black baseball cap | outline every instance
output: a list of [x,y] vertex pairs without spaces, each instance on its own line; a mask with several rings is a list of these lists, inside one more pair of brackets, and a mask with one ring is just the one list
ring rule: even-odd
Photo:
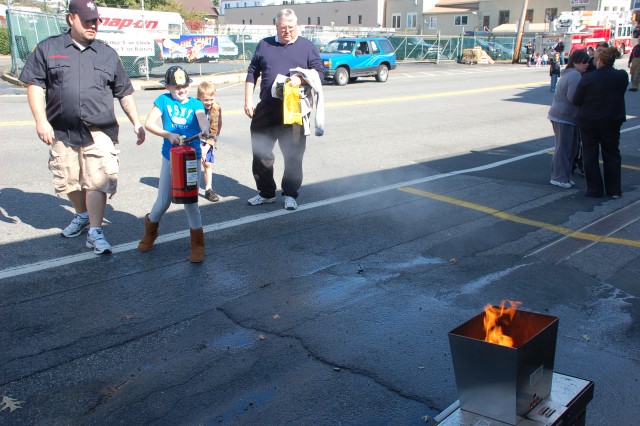
[[161,84],[175,86],[183,86],[192,82],[193,81],[188,74],[182,67],[178,66],[171,66],[166,70],[164,79],[160,81]]
[[87,0],[70,0],[69,5],[69,13],[73,13],[78,15],[82,20],[87,21],[97,19],[102,21],[99,15],[97,7],[93,1]]

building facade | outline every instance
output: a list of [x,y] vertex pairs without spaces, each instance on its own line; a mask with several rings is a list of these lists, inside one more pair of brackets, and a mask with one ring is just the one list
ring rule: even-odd
[[[275,17],[282,8],[292,8],[296,13],[301,26],[329,27],[384,28],[403,34],[444,35],[459,35],[468,30],[508,33],[515,32],[522,13],[524,0],[351,0],[344,1],[312,0],[306,2],[300,0],[222,0],[221,5],[221,23],[240,25],[275,25]],[[562,12],[578,10],[627,11],[632,10],[632,0],[529,0],[525,18],[526,31],[534,33],[544,32],[550,30],[550,23]]]
[[221,3],[225,24],[246,25],[275,25],[275,19],[278,12],[284,8],[289,8],[294,10],[298,18],[299,25],[304,26],[339,27],[355,27],[378,28],[384,26],[384,0],[355,0],[328,2],[324,1],[303,3],[294,0],[274,2],[267,0],[260,5],[254,5],[258,0],[251,0],[246,2],[226,1]]

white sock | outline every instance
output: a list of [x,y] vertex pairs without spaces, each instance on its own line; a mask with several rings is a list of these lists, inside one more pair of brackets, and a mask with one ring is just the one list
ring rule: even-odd
[[78,216],[84,220],[88,220],[89,217],[88,212],[84,212],[82,213],[77,213]]
[[101,227],[90,227],[89,232],[90,233],[94,234],[98,231],[102,232]]

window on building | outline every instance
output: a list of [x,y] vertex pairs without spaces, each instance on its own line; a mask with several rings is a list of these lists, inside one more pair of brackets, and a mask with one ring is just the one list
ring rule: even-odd
[[245,25],[245,21],[243,18],[242,23],[244,25]]
[[417,26],[417,14],[415,13],[408,13],[407,15],[406,28],[416,28]]
[[362,24],[363,23],[363,19],[362,15],[359,15],[358,18],[358,24]]
[[456,15],[458,16],[454,16],[454,25],[457,26],[467,26],[468,24],[468,16],[464,15]]
[[437,29],[437,17],[427,17],[429,29]]
[[488,30],[490,27],[490,17],[489,15],[485,15],[484,17],[483,15],[483,28]]
[[508,10],[502,10],[500,11],[499,12],[499,20],[498,25],[507,24],[509,23],[509,15],[510,11]]
[[249,21],[249,25],[252,25],[253,23],[251,18]]
[[545,11],[545,18],[547,22],[551,22],[555,20],[555,19],[558,15],[558,9],[556,8],[546,8]]
[[317,25],[321,25],[321,18],[319,17],[317,17]]
[[347,24],[350,25],[351,23],[351,16],[349,16],[351,15],[347,16]]
[[525,17],[525,21],[533,22],[534,9],[527,9]]
[[394,14],[396,13],[392,14],[392,28],[399,29],[401,28],[400,21],[401,23],[401,15],[399,14]]
[[247,2],[244,2],[244,6],[246,9],[247,5]]

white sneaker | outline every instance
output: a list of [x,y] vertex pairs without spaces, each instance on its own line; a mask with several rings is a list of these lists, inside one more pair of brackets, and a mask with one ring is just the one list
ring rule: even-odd
[[561,182],[554,180],[550,180],[550,184],[563,188],[571,188],[572,186],[572,182],[566,182],[568,183]]
[[284,208],[287,210],[296,210],[298,206],[296,200],[292,197],[288,196],[284,196]]
[[84,230],[88,229],[90,224],[88,218],[84,219],[79,214],[75,214],[74,218],[68,226],[62,231],[61,235],[67,238],[71,238],[79,236]]
[[96,230],[92,232],[89,232],[87,236],[86,247],[93,249],[95,254],[110,254],[112,251],[111,245],[107,241],[102,230]]
[[269,204],[274,203],[276,199],[275,197],[271,198],[267,198],[263,197],[259,194],[249,199],[247,202],[249,205],[254,206],[265,204]]

